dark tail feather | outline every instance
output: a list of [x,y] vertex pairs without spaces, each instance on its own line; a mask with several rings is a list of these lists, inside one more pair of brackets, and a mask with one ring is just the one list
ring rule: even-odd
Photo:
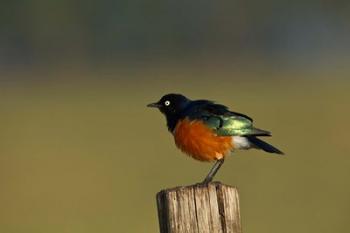
[[282,155],[284,154],[283,152],[271,145],[263,141],[256,137],[252,136],[248,136],[249,141],[253,144],[258,148],[264,150],[265,152],[274,153]]

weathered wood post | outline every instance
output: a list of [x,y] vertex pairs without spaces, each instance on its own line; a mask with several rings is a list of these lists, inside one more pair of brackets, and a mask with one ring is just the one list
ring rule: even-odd
[[212,182],[207,185],[198,184],[184,187],[178,187],[171,189],[162,190],[157,195],[157,203],[160,228],[160,233],[241,233],[241,224],[238,192],[236,188],[222,184],[218,182]]

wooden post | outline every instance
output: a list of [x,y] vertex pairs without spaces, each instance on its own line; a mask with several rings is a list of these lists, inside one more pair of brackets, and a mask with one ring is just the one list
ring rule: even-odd
[[199,184],[183,187],[178,187],[160,191],[157,195],[157,203],[160,228],[160,233],[241,233],[241,224],[238,192],[236,188],[222,184],[218,182],[213,182],[206,185]]

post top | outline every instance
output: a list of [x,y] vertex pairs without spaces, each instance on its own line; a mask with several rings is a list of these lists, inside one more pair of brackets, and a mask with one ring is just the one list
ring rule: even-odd
[[213,181],[215,182],[210,182],[206,184],[200,183],[198,183],[190,185],[182,186],[178,186],[171,188],[163,189],[157,193],[157,196],[162,193],[167,192],[173,192],[187,189],[200,188],[210,188],[208,187],[215,188],[224,187],[228,189],[236,189],[237,191],[237,187],[224,184],[218,181]]

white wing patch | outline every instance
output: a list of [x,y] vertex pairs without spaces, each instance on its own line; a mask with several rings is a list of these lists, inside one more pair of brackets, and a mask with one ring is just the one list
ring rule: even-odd
[[233,139],[234,148],[237,149],[248,149],[252,147],[252,145],[246,137],[238,136],[233,136],[232,141]]

